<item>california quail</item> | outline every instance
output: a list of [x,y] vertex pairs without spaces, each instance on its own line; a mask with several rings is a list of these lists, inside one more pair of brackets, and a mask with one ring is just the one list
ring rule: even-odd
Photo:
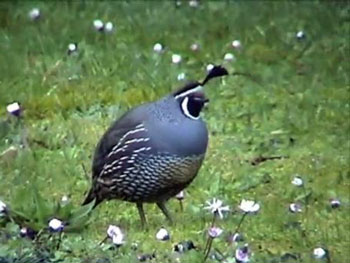
[[203,107],[208,101],[201,88],[212,78],[227,75],[227,70],[220,66],[215,66],[208,74],[203,82],[192,82],[177,91],[154,102],[141,105],[126,112],[121,118],[114,122],[102,137],[96,148],[93,160],[92,171],[92,186],[83,204],[87,204],[95,199],[95,206],[105,200],[118,199],[136,203],[143,227],[146,222],[143,207],[143,202],[156,203],[170,222],[171,216],[165,206],[165,202],[189,185],[197,174],[205,155],[208,141],[208,135],[206,124],[200,119],[200,113]]

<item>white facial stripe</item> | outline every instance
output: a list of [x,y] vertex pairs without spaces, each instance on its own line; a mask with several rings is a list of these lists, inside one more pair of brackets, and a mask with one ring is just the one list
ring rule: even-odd
[[186,116],[192,119],[196,120],[200,118],[200,116],[196,117],[192,116],[188,110],[188,102],[189,98],[187,97],[185,97],[182,103],[181,104],[181,105],[183,112],[185,115]]
[[175,99],[177,99],[181,97],[184,97],[191,93],[195,92],[200,91],[202,90],[203,86],[199,86],[201,85],[198,86],[183,93],[178,94],[180,95],[175,96]]

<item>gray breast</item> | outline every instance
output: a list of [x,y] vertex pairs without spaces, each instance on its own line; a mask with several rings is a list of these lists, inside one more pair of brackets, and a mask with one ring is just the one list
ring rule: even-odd
[[208,133],[206,125],[201,118],[197,120],[194,120],[187,117],[181,111],[179,103],[171,96],[170,96],[151,105],[148,109],[151,117],[145,124],[152,138],[152,142],[156,148],[171,152],[181,156],[205,154],[208,142]]

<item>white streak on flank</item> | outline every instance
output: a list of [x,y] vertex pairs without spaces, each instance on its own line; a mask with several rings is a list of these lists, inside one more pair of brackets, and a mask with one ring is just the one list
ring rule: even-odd
[[118,149],[117,149],[114,151],[111,152],[106,156],[109,157],[112,155],[117,153],[121,151],[125,151],[126,146],[125,148],[123,147]]
[[151,150],[151,147],[142,147],[140,148],[133,151],[133,152],[136,153],[137,156],[137,153],[144,151],[148,151]]
[[175,100],[176,99],[187,96],[187,95],[195,92],[200,91],[203,89],[203,86],[199,85],[194,88],[186,91],[186,92],[178,94],[179,95],[175,96]]
[[[147,131],[146,127],[145,129],[143,123],[136,125],[135,129],[131,130],[130,130],[121,137],[117,144],[113,147],[111,152],[106,156],[109,157],[114,154],[118,152],[118,150],[117,150],[121,145],[123,142],[123,141],[128,135],[143,131]],[[123,148],[125,149],[124,146]]]
[[130,139],[132,140],[125,141],[124,144],[128,144],[132,143],[137,142],[138,139]]
[[[130,130],[123,135],[118,142],[112,149],[112,151],[106,156],[109,157],[119,152],[123,152],[124,151],[128,148],[128,144],[136,142],[146,142],[150,140],[151,139],[147,137],[145,138],[138,138],[133,139],[123,142],[126,138],[128,135],[143,131],[147,131],[148,130],[144,127],[143,123],[141,123],[134,127],[134,129]],[[123,156],[109,164],[105,164],[99,176],[102,176],[103,174],[113,172],[111,171],[115,170],[123,168],[119,165],[116,167],[112,167],[117,164],[122,164],[122,162],[130,157],[128,156]],[[130,158],[131,159],[126,162],[129,163],[134,163],[135,157],[135,156]],[[152,148],[150,147],[146,147],[148,148],[142,147],[146,149],[143,150],[149,150]],[[120,148],[118,148],[122,145],[124,145]]]
[[192,119],[197,120],[201,117],[200,116],[196,117],[193,116],[189,113],[188,108],[188,102],[189,98],[187,97],[186,96],[181,104],[182,109],[184,114],[188,117]]
[[132,151],[135,153],[138,153],[143,151],[147,148],[143,147],[141,148],[140,148],[136,150]]
[[127,144],[141,142],[145,142],[149,140],[149,138],[138,138],[140,139],[134,138],[136,139],[132,139],[127,141],[126,140],[124,144]]
[[109,168],[113,166],[119,162],[119,160],[117,160],[113,161],[113,162],[109,164],[105,164],[103,168],[103,170],[109,169]]

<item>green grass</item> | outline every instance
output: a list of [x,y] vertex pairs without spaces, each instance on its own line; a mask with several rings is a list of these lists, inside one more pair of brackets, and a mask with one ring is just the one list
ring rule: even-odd
[[[236,246],[231,246],[224,240],[229,231],[234,231],[241,217],[235,210],[241,199],[255,199],[262,205],[259,214],[246,217],[241,229],[253,252],[252,262],[282,262],[281,257],[288,252],[300,258],[284,262],[314,262],[312,255],[313,248],[323,246],[329,250],[332,263],[345,262],[350,256],[350,155],[350,111],[349,60],[350,7],[347,3],[279,2],[202,2],[198,8],[191,8],[184,1],[178,9],[173,2],[78,2],[0,2],[0,115],[3,121],[6,117],[6,105],[13,101],[20,101],[24,109],[22,124],[2,122],[0,133],[0,153],[12,145],[19,148],[25,128],[30,149],[20,149],[18,157],[10,161],[0,160],[0,199],[10,205],[21,190],[36,187],[47,200],[57,201],[64,195],[69,195],[75,207],[81,203],[91,183],[85,176],[82,165],[90,172],[92,153],[97,142],[110,123],[133,106],[160,98],[185,83],[176,79],[178,73],[185,72],[188,79],[202,79],[208,63],[224,64],[230,72],[244,72],[252,77],[234,76],[212,82],[206,91],[211,103],[202,116],[207,121],[210,134],[210,143],[206,159],[198,176],[188,189],[182,213],[176,200],[170,200],[168,205],[175,218],[175,224],[170,227],[154,205],[145,205],[150,231],[141,232],[136,208],[128,203],[113,201],[103,204],[92,213],[90,225],[80,232],[64,234],[60,250],[51,249],[52,256],[65,262],[96,262],[100,258],[107,258],[114,262],[137,262],[137,254],[156,252],[155,262],[177,262],[172,251],[172,244],[191,239],[200,249],[183,254],[180,262],[201,262],[211,216],[203,207],[204,202],[214,197],[222,199],[234,211],[217,223],[225,232],[212,246],[232,258]],[[0,256],[17,257],[28,252],[34,254],[34,244],[21,238],[4,238],[4,233],[19,231],[11,224],[0,226]],[[120,224],[127,234],[127,243],[117,251],[97,244],[105,237],[108,224]],[[110,34],[96,32],[91,25],[94,19],[113,22],[117,30]],[[155,233],[164,224],[171,232],[171,241],[162,243],[155,240]],[[270,160],[254,166],[248,162],[260,156],[285,156],[280,160]],[[304,205],[302,214],[293,214],[288,211],[288,204],[297,200]],[[32,7],[39,7],[43,16],[37,21],[29,21],[28,12]],[[305,190],[293,186],[290,181],[297,173],[305,180]],[[77,41],[79,49],[78,56],[67,56],[67,45]],[[329,198],[339,198],[343,205],[338,209],[330,209]],[[152,47],[158,41],[166,47],[164,54],[155,54]],[[183,60],[179,65],[171,65],[172,53],[182,54]],[[237,57],[235,62],[222,62],[226,52],[232,52]],[[229,46],[234,39],[239,39],[244,47],[239,51]],[[295,35],[300,29],[306,33],[306,40],[297,41]],[[198,52],[191,51],[189,47],[194,41],[202,46]],[[138,243],[138,250],[133,250],[133,243]]]

